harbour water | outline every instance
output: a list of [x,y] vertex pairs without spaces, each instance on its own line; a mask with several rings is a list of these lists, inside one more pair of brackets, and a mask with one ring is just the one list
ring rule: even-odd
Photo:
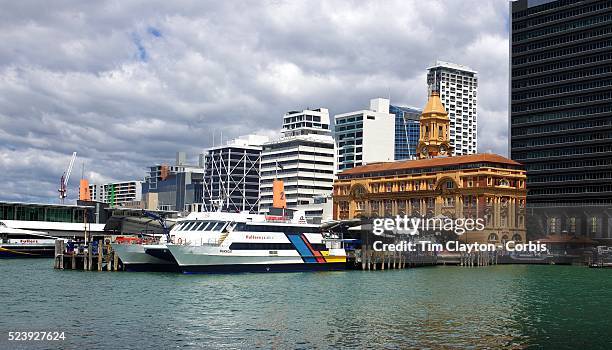
[[[0,348],[160,348],[390,348],[610,348],[612,344],[612,269],[593,269],[569,266],[491,266],[482,268],[436,267],[372,272],[358,271],[307,273],[194,275],[167,273],[92,272],[54,270],[50,260],[0,260],[3,281],[0,285],[0,300],[2,307]],[[66,340],[39,342],[8,342],[8,331],[64,331]]]

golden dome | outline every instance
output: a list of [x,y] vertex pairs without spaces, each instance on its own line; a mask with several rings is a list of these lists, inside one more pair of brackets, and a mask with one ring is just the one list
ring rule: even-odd
[[430,96],[423,110],[422,115],[426,116],[428,115],[435,114],[444,116],[448,115],[441,101],[439,93],[436,91],[432,91]]

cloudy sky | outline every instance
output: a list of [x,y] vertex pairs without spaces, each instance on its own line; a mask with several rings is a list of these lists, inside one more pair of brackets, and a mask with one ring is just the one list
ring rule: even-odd
[[310,107],[328,107],[331,115],[367,107],[370,98],[391,96],[392,103],[422,107],[426,100],[425,69],[439,59],[467,65],[479,71],[480,79],[478,108],[479,152],[507,153],[508,0],[384,1],[182,1],[54,1],[19,1],[3,1],[0,23],[0,200],[57,202],[57,185],[73,151],[79,152],[69,189],[69,199],[75,199],[83,165],[90,182],[143,179],[147,165],[173,161],[176,150],[186,151],[194,163],[200,150],[211,145],[213,132],[226,138],[253,132],[271,134],[278,130],[284,111]]

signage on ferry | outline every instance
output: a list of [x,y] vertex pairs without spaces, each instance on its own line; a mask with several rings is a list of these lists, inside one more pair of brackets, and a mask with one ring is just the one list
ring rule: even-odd
[[273,237],[268,235],[262,235],[248,234],[244,237],[247,239],[258,240],[264,240],[273,239]]

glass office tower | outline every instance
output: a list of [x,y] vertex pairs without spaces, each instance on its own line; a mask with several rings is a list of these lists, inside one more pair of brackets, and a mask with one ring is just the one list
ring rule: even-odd
[[400,160],[411,159],[417,156],[416,149],[419,139],[420,125],[419,121],[422,110],[416,108],[390,105],[389,113],[396,115],[395,116],[395,137],[394,160]]
[[520,0],[511,3],[511,76],[510,157],[526,166],[528,191],[527,202],[529,208],[551,208],[541,214],[539,226],[532,229],[548,234],[583,234],[599,240],[612,239],[612,136],[612,1]]

